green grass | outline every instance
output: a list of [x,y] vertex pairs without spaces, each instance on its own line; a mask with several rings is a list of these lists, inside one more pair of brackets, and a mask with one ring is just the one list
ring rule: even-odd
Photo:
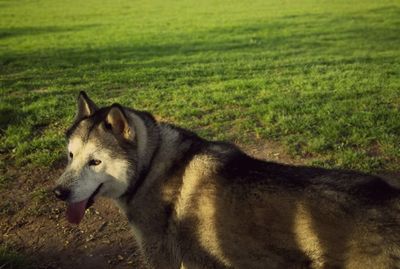
[[8,247],[4,245],[0,245],[0,268],[3,269],[25,269],[32,268],[32,267],[27,258],[19,254]]
[[213,1],[209,0],[163,1],[68,1],[50,0],[24,1],[0,0],[0,108],[1,148],[19,165],[50,165],[64,153],[63,131],[73,119],[77,91],[84,90],[102,105],[118,102],[130,106],[151,111],[161,118],[194,130],[207,138],[232,140],[244,143],[257,143],[263,140],[275,140],[283,144],[289,152],[298,157],[311,157],[321,166],[352,168],[366,171],[399,170],[400,152],[400,1],[381,0],[324,1],[314,0],[284,1],[261,0],[247,1]]

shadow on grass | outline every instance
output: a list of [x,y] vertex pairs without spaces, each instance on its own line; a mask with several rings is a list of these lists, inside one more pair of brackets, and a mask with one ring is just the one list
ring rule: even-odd
[[45,34],[50,34],[68,32],[74,32],[82,30],[89,28],[96,27],[97,25],[92,24],[90,25],[83,25],[64,27],[55,26],[35,27],[22,27],[4,28],[0,28],[0,39],[4,39],[7,38],[25,36],[23,37],[29,36]]
[[6,129],[9,124],[19,124],[23,119],[25,115],[25,113],[20,110],[21,109],[10,107],[11,106],[7,107],[4,107],[0,108],[0,135]]
[[[188,73],[197,78],[187,83],[191,86],[217,74],[223,81],[248,76],[255,72],[262,72],[278,68],[298,68],[297,72],[301,72],[305,67],[315,65],[332,65],[371,62],[378,64],[397,61],[390,56],[378,55],[369,56],[370,52],[379,49],[392,50],[396,49],[400,40],[399,26],[385,23],[375,13],[383,13],[392,19],[400,17],[400,9],[395,7],[387,7],[360,14],[337,17],[333,15],[308,15],[282,18],[276,21],[269,21],[234,27],[222,27],[190,35],[177,35],[168,40],[149,40],[129,45],[117,45],[103,48],[51,49],[35,53],[19,54],[10,53],[2,57],[0,62],[5,74],[12,74],[21,69],[28,71],[23,74],[4,78],[3,83],[6,87],[31,88],[45,87],[51,85],[64,86],[68,84],[74,86],[86,81],[81,78],[87,75],[92,81],[100,80],[99,75],[104,74],[101,80],[116,81],[120,83],[134,81],[146,84],[154,84],[160,82],[158,86],[165,86],[172,81],[188,78]],[[82,27],[94,27],[86,26],[63,28],[54,27],[7,29],[1,29],[2,36],[26,35],[78,30]],[[361,51],[360,55],[352,55],[353,50]],[[243,60],[248,61],[246,66],[240,65]]]
[[[33,92],[28,96],[24,95],[25,102],[33,102],[40,98],[57,95],[66,96],[66,86],[75,88],[93,86],[107,88],[132,87],[146,87],[165,88],[196,85],[217,81],[225,81],[251,78],[255,75],[262,76],[277,71],[289,76],[299,74],[306,74],[311,67],[316,66],[332,67],[341,65],[368,64],[392,64],[398,61],[392,55],[378,52],[397,50],[400,39],[399,25],[400,8],[390,6],[363,13],[344,16],[312,14],[297,16],[289,16],[271,21],[244,24],[240,26],[228,27],[221,27],[193,34],[176,34],[167,39],[142,40],[128,45],[117,45],[110,47],[63,49],[50,49],[27,53],[8,53],[0,57],[0,67],[4,76],[0,82],[6,93],[24,90],[34,90],[54,86],[64,90]],[[73,27],[13,28],[0,30],[3,36],[12,36],[73,31],[95,26],[95,25]],[[387,20],[383,20],[380,15],[385,14]],[[10,118],[9,123],[18,123]],[[386,23],[395,21],[399,24]],[[22,99],[16,95],[14,99]]]

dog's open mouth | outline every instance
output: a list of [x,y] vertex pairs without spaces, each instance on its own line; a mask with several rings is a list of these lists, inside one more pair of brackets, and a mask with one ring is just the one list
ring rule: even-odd
[[68,222],[75,224],[79,224],[82,219],[83,219],[85,212],[86,209],[93,205],[95,197],[99,192],[103,184],[100,184],[97,188],[89,198],[81,201],[80,202],[70,203],[68,205],[66,214]]

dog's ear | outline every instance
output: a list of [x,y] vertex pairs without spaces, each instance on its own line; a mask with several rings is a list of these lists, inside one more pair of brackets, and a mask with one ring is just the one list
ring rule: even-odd
[[110,109],[106,117],[105,122],[105,128],[111,130],[116,136],[121,137],[127,140],[133,141],[134,137],[134,132],[133,128],[129,125],[129,120],[126,116],[126,115],[122,106],[118,104],[113,104]]
[[93,115],[98,109],[98,108],[94,102],[90,99],[84,91],[81,91],[79,94],[78,98],[77,103],[78,110],[75,119],[75,121],[78,121],[86,117]]

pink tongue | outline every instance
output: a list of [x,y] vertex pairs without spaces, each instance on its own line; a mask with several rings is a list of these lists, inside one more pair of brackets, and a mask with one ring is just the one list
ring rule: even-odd
[[66,216],[67,214],[67,220],[71,223],[75,224],[79,224],[82,219],[84,216],[86,208],[86,205],[88,201],[88,199],[87,199],[80,202],[73,203],[69,203],[67,209]]

